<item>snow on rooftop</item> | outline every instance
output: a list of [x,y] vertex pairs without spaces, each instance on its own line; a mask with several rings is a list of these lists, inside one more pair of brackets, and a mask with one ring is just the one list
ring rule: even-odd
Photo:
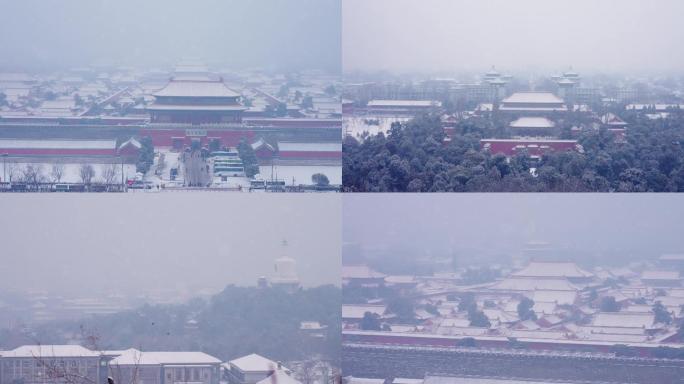
[[276,369],[273,374],[257,382],[257,384],[271,384],[275,383],[280,384],[303,384],[297,380],[292,377],[285,371],[281,369]]
[[659,260],[664,261],[684,261],[684,254],[664,254],[659,257]]
[[639,328],[647,328],[653,326],[655,319],[655,315],[652,313],[645,313],[639,312],[635,313],[627,312],[600,312],[595,315],[591,323],[592,326],[607,327],[616,327]]
[[131,138],[124,142],[119,146],[119,148],[123,148],[129,145],[131,145],[136,148],[138,148],[138,149],[142,147],[142,144],[137,140],[133,137],[131,137]]
[[521,270],[512,274],[512,276],[537,277],[549,277],[584,278],[593,277],[593,274],[578,267],[575,263],[567,262],[531,262],[530,264]]
[[342,152],[342,146],[341,142],[335,143],[313,143],[291,142],[278,142],[278,147],[279,151],[292,151],[315,152]]
[[680,274],[678,271],[658,270],[646,270],[648,271],[643,271],[641,275],[641,279],[654,280],[675,280],[680,279]]
[[565,279],[553,278],[555,279],[526,278],[514,277],[512,278],[506,278],[491,285],[488,289],[497,290],[524,291],[546,290],[561,291],[577,291],[579,287],[577,287]]
[[364,378],[351,377],[347,377],[346,381],[347,381],[348,384],[383,384],[385,380],[384,379]]
[[563,103],[563,100],[550,92],[517,92],[506,98],[501,102],[506,103],[529,103],[552,104]]
[[345,266],[342,266],[342,279],[352,279],[354,278],[359,279],[369,279],[385,278],[386,275],[375,271],[365,265],[354,265],[350,266],[349,265]]
[[165,87],[153,94],[153,96],[168,97],[229,97],[231,98],[238,97],[241,95],[226,86],[222,81],[193,79],[195,80],[178,80],[172,79]]
[[3,149],[81,149],[114,149],[116,146],[116,140],[42,140],[3,139],[0,139],[0,151]]
[[424,107],[441,106],[441,103],[437,101],[427,100],[370,100],[367,105],[369,107]]
[[110,362],[111,365],[181,365],[185,364],[189,365],[208,364],[221,364],[220,360],[212,356],[202,352],[145,352],[134,349],[129,349],[124,351]]
[[406,275],[393,275],[385,277],[385,281],[386,283],[395,284],[409,284],[416,283],[416,280],[414,276]]
[[276,370],[278,367],[277,363],[269,359],[257,354],[252,354],[248,355],[229,361],[230,365],[235,367],[243,372],[268,372]]
[[62,357],[99,357],[100,353],[88,349],[79,345],[25,345],[12,350],[3,352],[2,356],[5,358],[9,358],[13,357],[18,358],[25,358]]
[[322,326],[319,322],[315,321],[303,321],[301,322],[300,323],[300,330],[322,330],[327,328],[326,326]]
[[421,384],[423,383],[423,379],[400,378],[399,378],[394,378],[392,382],[392,384]]
[[532,293],[531,299],[536,303],[541,302],[554,303],[560,305],[572,305],[576,301],[577,295],[577,291],[567,291],[545,290],[537,290]]
[[521,117],[511,122],[509,125],[514,128],[552,128],[556,125],[554,122],[544,117]]
[[384,315],[387,309],[386,305],[365,305],[361,304],[357,305],[342,305],[342,318],[351,319],[362,319],[367,311],[368,312],[380,316]]

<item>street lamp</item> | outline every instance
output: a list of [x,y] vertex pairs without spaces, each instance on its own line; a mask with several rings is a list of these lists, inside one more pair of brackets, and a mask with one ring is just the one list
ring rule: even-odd
[[2,154],[3,160],[3,177],[2,181],[5,182],[6,182],[6,158],[8,157],[8,153],[4,153]]
[[123,156],[119,155],[119,157],[121,161],[121,192],[124,192],[124,160]]

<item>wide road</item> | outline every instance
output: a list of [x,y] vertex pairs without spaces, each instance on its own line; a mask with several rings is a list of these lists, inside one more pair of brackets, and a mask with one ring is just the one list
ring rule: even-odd
[[208,164],[202,157],[200,151],[196,151],[192,153],[185,153],[184,158],[185,156],[185,182],[186,186],[207,186],[211,179],[211,171],[207,171]]

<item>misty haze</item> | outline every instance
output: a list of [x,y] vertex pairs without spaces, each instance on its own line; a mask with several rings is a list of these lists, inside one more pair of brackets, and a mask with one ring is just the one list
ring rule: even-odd
[[411,0],[345,0],[342,5],[343,19],[343,67],[345,72],[361,71],[428,72],[455,73],[480,70],[495,65],[503,70],[527,73],[534,71],[560,71],[572,66],[579,71],[609,73],[615,72],[662,73],[679,72],[684,64],[684,54],[677,46],[684,36],[680,15],[684,12],[684,4],[675,0],[666,0],[653,3],[636,0],[619,1],[615,0],[597,2],[588,0],[575,1],[571,3],[537,0],[486,0],[482,1],[446,0],[415,1]]
[[37,0],[23,1],[3,1],[3,11],[0,17],[3,32],[0,37],[0,68],[17,71],[65,69],[95,65],[110,67],[129,66],[150,68],[172,66],[185,57],[201,57],[210,64],[237,68],[254,67],[285,70],[320,69],[336,72],[340,70],[340,2],[336,0],[296,0],[236,1],[204,0],[195,2],[158,0],[142,2],[132,1],[88,0],[46,2]]

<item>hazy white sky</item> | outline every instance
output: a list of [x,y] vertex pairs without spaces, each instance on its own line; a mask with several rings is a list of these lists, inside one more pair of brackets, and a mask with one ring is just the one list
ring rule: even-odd
[[0,0],[0,66],[16,70],[40,68],[51,69],[96,64],[136,66],[140,67],[172,65],[184,57],[199,57],[211,65],[233,67],[260,67],[286,69],[301,69],[320,68],[338,72],[340,68],[340,0],[59,0]]
[[342,27],[343,71],[364,70],[414,71],[482,70],[494,65],[503,70],[563,70],[571,66],[579,70],[619,71],[680,70],[684,65],[684,51],[681,46],[684,39],[684,0],[575,0],[571,1],[537,0],[344,0],[342,6]]
[[45,290],[55,293],[66,292],[103,292],[147,293],[151,290],[171,290],[193,288],[223,288],[226,284],[255,285],[259,276],[273,276],[274,260],[282,255],[282,239],[288,240],[288,255],[296,260],[300,279],[304,285],[338,284],[340,280],[341,200],[339,195],[323,194],[246,194],[199,192],[194,193],[78,194],[22,194],[2,196],[0,206],[0,289]]
[[345,194],[343,201],[343,240],[371,248],[384,246],[410,249],[418,254],[430,251],[435,254],[449,255],[452,249],[476,249],[480,252],[493,252],[507,255],[516,254],[527,241],[547,241],[559,249],[570,249],[591,254],[605,253],[653,259],[663,253],[684,253],[684,240],[681,235],[681,221],[684,216],[684,194],[507,194],[487,193],[465,194]]

